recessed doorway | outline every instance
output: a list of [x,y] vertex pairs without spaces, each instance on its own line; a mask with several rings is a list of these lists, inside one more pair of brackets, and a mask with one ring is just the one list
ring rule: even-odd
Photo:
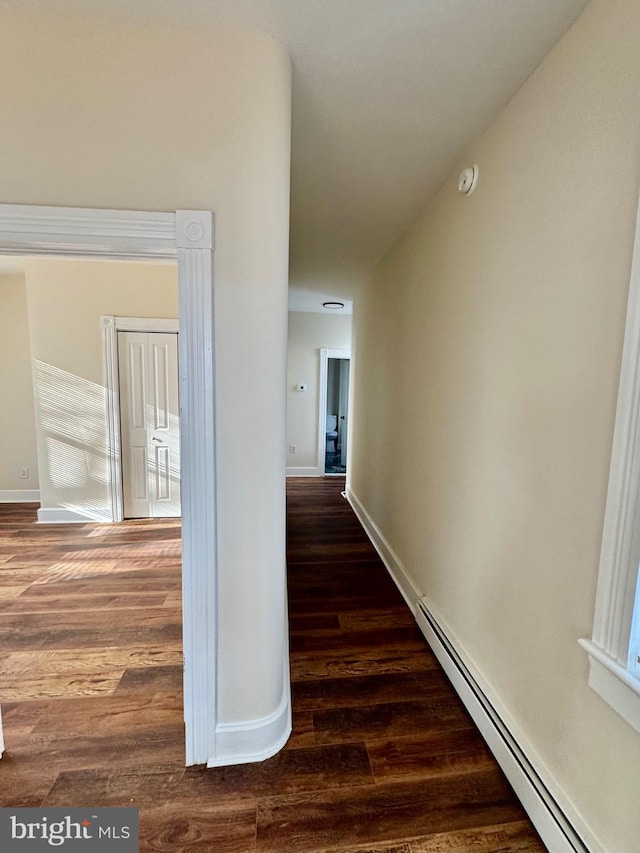
[[319,410],[320,414],[319,431],[318,466],[326,476],[345,476],[347,470],[349,421],[350,354],[349,350],[339,350],[321,349],[320,371]]

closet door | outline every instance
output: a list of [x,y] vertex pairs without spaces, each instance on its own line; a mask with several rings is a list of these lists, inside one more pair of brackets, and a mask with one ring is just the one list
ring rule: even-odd
[[126,518],[157,517],[180,517],[180,476],[177,333],[155,333],[119,332],[118,339],[124,514]]

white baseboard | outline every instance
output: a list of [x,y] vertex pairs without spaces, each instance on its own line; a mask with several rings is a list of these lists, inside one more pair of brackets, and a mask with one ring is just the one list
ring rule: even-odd
[[38,511],[38,524],[87,523],[93,523],[102,521],[104,519],[98,519],[84,515],[76,511],[64,508],[40,508]]
[[275,755],[287,742],[292,730],[292,721],[289,679],[287,672],[282,698],[278,707],[273,713],[265,717],[239,723],[220,723],[216,724],[215,745],[215,754],[207,762],[208,767],[224,766],[262,761]]
[[324,472],[316,466],[311,467],[286,467],[286,477],[320,477],[324,475]]
[[420,593],[403,564],[386,539],[355,494],[347,487],[346,497],[368,536],[396,584],[411,611],[415,616],[417,603]]
[[34,502],[40,502],[40,494],[39,490],[0,490],[0,503],[11,503]]
[[405,568],[358,498],[347,489],[346,497],[415,617],[416,621],[454,688],[473,719],[550,853],[607,853],[588,829],[570,802],[521,733],[513,723],[490,687],[470,661],[448,627],[427,598],[421,595]]

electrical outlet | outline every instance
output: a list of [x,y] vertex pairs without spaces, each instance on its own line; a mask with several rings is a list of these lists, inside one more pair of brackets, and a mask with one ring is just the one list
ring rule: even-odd
[[20,471],[20,478],[23,479],[29,479],[29,471],[28,467],[22,467]]
[[295,444],[291,444],[290,446],[289,444],[289,450],[290,454],[296,454],[297,452],[297,447]]

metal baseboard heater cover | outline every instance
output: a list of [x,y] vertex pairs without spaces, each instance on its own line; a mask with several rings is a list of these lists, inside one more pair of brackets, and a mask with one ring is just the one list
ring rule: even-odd
[[510,731],[429,609],[427,601],[424,597],[418,600],[416,610],[416,620],[439,661],[525,808],[541,837],[551,853],[589,853],[589,849],[580,838],[558,803]]

